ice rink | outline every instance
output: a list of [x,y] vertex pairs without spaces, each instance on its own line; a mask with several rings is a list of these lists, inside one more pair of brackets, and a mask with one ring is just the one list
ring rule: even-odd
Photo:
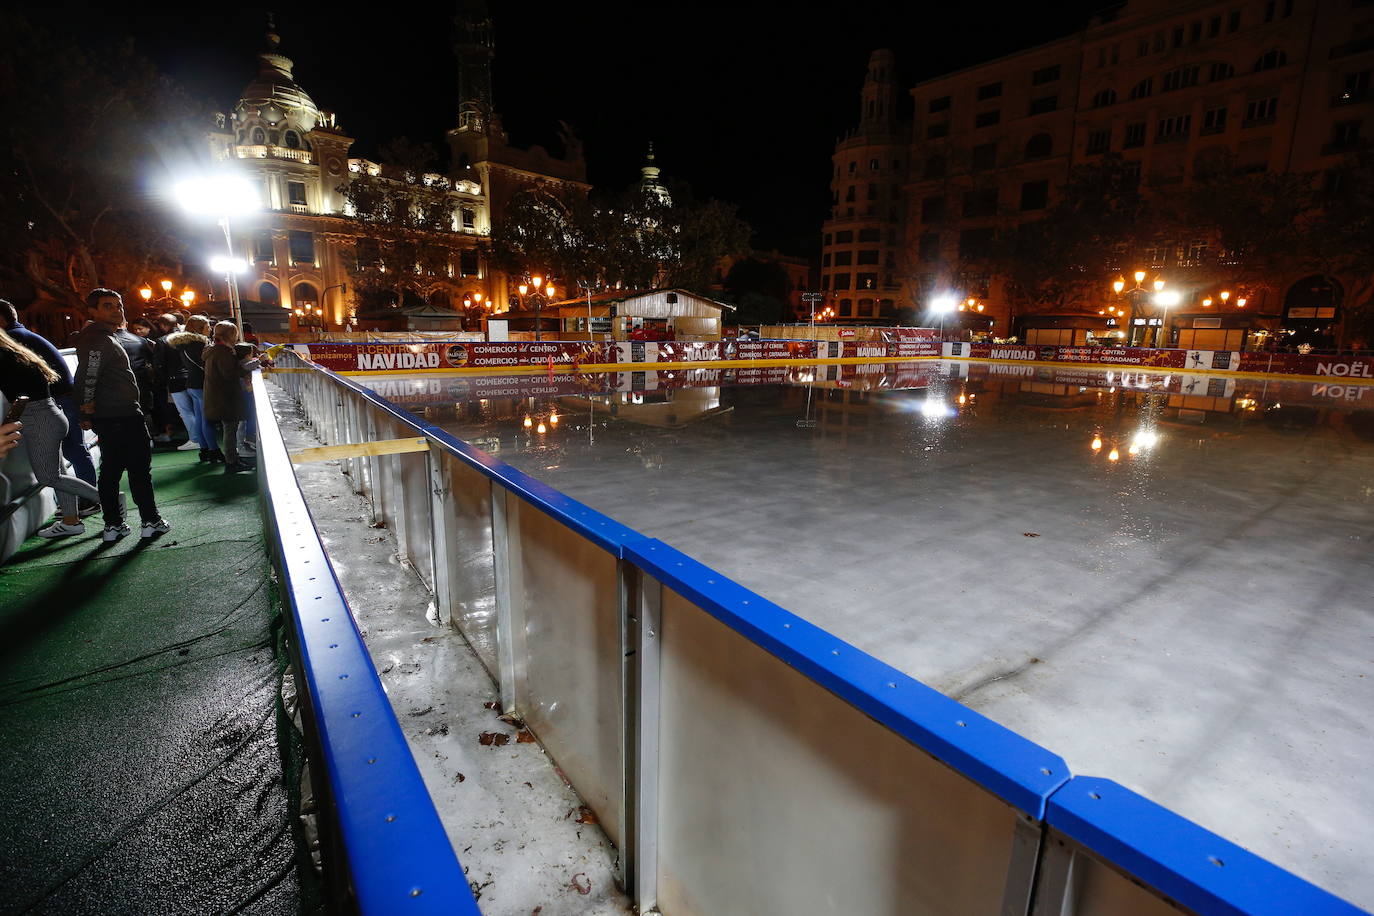
[[694,556],[785,607],[1065,757],[1076,773],[1110,777],[1365,908],[1373,908],[1374,761],[1374,568],[1374,388],[1149,372],[932,362],[916,364],[507,378],[366,376],[358,381],[587,504]]

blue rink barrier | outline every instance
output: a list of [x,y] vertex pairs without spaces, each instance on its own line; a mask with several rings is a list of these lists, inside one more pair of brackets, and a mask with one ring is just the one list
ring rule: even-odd
[[505,711],[522,717],[594,811],[620,854],[620,879],[642,912],[902,912],[1060,916],[1081,913],[1155,914],[1178,908],[1204,914],[1358,914],[1360,909],[1109,780],[1071,774],[1061,758],[752,592],[660,541],[644,536],[404,410],[359,383],[284,353],[277,381],[296,397],[325,443],[421,435],[431,442],[429,452],[365,459],[346,469],[397,538],[445,617],[463,632],[500,686]]
[[258,471],[264,518],[279,575],[279,589],[291,630],[290,640],[312,769],[311,776],[319,803],[321,844],[332,910],[379,914],[475,914],[479,912],[466,879],[388,701],[301,493],[261,378],[256,372],[252,380],[258,424]]

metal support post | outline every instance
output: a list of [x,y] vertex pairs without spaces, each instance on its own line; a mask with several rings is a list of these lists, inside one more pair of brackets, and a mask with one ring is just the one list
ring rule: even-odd
[[623,744],[625,799],[622,810],[621,878],[639,913],[654,912],[657,903],[659,784],[659,735],[662,611],[662,584],[623,560],[620,564],[620,595],[622,618],[622,680],[625,715]]
[[451,626],[453,615],[453,579],[450,564],[456,553],[456,544],[451,543],[452,535],[449,524],[452,503],[450,492],[446,454],[431,440],[426,457],[427,476],[429,481],[430,497],[432,581],[438,619],[443,626]]
[[524,683],[525,659],[524,635],[525,625],[524,600],[519,541],[518,536],[512,536],[512,525],[518,525],[519,503],[501,486],[493,485],[491,502],[500,697],[503,714],[519,716],[519,685]]

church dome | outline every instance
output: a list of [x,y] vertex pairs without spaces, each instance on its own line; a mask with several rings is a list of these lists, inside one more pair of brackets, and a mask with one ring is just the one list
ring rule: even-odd
[[320,112],[308,94],[295,81],[292,73],[293,61],[278,52],[280,37],[270,30],[267,36],[267,50],[258,55],[259,73],[244,89],[235,110],[239,123],[262,121],[269,127],[287,127],[303,133],[314,129]]

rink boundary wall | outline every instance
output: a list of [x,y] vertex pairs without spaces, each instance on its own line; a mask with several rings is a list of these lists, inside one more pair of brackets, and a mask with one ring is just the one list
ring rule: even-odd
[[306,738],[310,775],[316,798],[326,885],[334,911],[370,913],[475,914],[479,912],[462,868],[449,841],[376,672],[298,484],[260,374],[255,372],[252,381],[258,428],[258,472],[264,522],[278,575],[278,588],[290,629],[289,641]]
[[613,372],[661,369],[772,367],[808,364],[856,364],[936,359],[1102,369],[1138,369],[1374,386],[1374,357],[1367,355],[1334,356],[1313,354],[1123,348],[972,344],[922,338],[896,341],[821,341],[777,340],[701,343],[618,342],[614,347],[578,342],[516,342],[430,341],[412,344],[331,342],[327,344],[291,345],[298,356],[344,377],[386,374],[466,375],[535,373],[551,371]]
[[[354,486],[373,500],[375,516],[395,527],[402,553],[438,599],[442,614],[464,630],[452,597],[456,543],[447,487],[457,478],[490,484],[498,617],[520,603],[510,585],[543,574],[537,568],[502,570],[502,562],[520,564],[513,542],[523,538],[527,551],[552,538],[572,538],[595,556],[606,555],[618,575],[621,615],[620,647],[606,657],[629,659],[620,679],[624,777],[583,779],[576,740],[565,743],[556,723],[527,722],[597,813],[620,854],[621,879],[641,909],[661,906],[666,916],[693,910],[679,901],[716,892],[714,877],[677,887],[691,866],[675,872],[682,847],[672,847],[668,795],[678,787],[658,784],[659,708],[673,701],[657,687],[673,662],[659,625],[699,609],[724,628],[729,640],[741,639],[828,694],[947,768],[1016,816],[990,833],[993,844],[1008,843],[1011,853],[992,856],[1002,874],[981,876],[1004,890],[996,912],[1042,916],[1086,912],[1108,900],[1121,913],[1154,913],[1168,900],[1198,913],[1356,914],[1356,907],[1108,779],[1070,774],[1063,759],[783,609],[656,539],[648,538],[419,418],[359,383],[285,353],[279,383],[298,400],[326,446],[372,434],[425,436],[433,445],[428,453],[354,460]],[[507,713],[528,714],[508,666],[538,665],[535,649],[525,658],[504,647],[495,663],[479,653],[500,688]],[[825,859],[795,865],[796,875],[766,874],[765,885],[864,865]],[[947,913],[975,912],[961,887],[940,889]],[[798,777],[789,770],[785,780],[750,771],[754,794]],[[408,502],[406,481],[432,492],[415,500],[431,507],[428,517]],[[935,837],[936,847],[968,844],[955,817],[952,835]],[[767,855],[760,838],[750,833],[738,857]],[[940,772],[921,773],[907,788],[915,794]],[[370,798],[342,794],[337,804],[372,806]],[[530,519],[518,506],[528,506],[554,525]],[[920,861],[904,860],[899,871],[921,869]],[[771,841],[804,843],[783,831]],[[560,614],[573,615],[571,591]],[[717,756],[717,766],[728,767],[729,753]],[[746,820],[738,830],[763,829]]]

